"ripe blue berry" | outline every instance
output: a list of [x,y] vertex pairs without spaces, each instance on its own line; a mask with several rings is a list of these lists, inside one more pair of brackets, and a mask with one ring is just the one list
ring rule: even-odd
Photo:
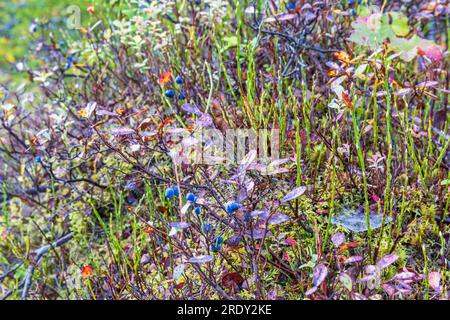
[[188,193],[186,196],[186,200],[194,203],[197,201],[197,196],[196,196],[192,193]]
[[211,246],[211,250],[212,252],[216,252],[221,249],[221,248],[223,241],[223,239],[220,235],[219,237],[215,238],[212,245]]
[[174,196],[179,196],[179,190],[178,186],[175,186],[172,188],[174,192]]
[[73,58],[74,58],[73,54],[69,56],[67,60],[67,62],[65,68],[66,69],[72,68],[71,67],[73,63]]
[[232,214],[240,208],[242,206],[237,202],[231,202],[226,205],[226,212],[230,214]]
[[36,157],[35,155],[35,160],[37,163],[41,163],[42,161],[41,157],[38,155]]
[[212,227],[210,223],[206,222],[204,222],[203,227],[203,231],[206,233],[208,233],[212,231]]
[[165,193],[165,197],[169,199],[172,199],[175,195],[174,189],[173,188],[169,188],[167,189],[166,189]]
[[182,93],[181,92],[178,96],[179,101],[180,100],[183,100],[187,97]]
[[175,82],[180,85],[183,84],[183,78],[182,80],[181,76],[177,76],[175,79]]
[[175,92],[171,89],[165,91],[165,96],[168,98],[173,98],[175,96]]
[[201,207],[195,207],[194,209],[194,213],[198,215],[202,214],[201,213]]
[[295,2],[291,1],[292,2],[288,2],[287,7],[288,10],[293,10],[297,7],[296,6]]

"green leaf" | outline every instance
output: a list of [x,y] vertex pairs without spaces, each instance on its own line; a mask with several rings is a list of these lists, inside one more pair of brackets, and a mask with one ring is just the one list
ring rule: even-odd
[[402,13],[394,12],[390,12],[383,15],[382,19],[382,23],[390,26],[393,32],[398,36],[407,36],[410,31],[410,29],[408,25],[408,18],[401,14]]
[[342,283],[345,288],[349,291],[352,291],[353,283],[353,282],[350,276],[346,273],[341,273],[339,277],[340,282]]

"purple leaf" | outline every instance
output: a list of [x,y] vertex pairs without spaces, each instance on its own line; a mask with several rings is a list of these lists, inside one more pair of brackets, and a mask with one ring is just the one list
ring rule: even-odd
[[97,110],[96,114],[100,116],[118,116],[118,114],[116,113],[101,109]]
[[208,114],[204,113],[200,113],[196,123],[200,126],[203,127],[209,127],[211,126],[213,122],[212,117]]
[[313,287],[304,293],[306,294],[304,295],[310,295],[317,291],[317,287]]
[[357,292],[353,292],[352,295],[354,300],[368,300],[367,297],[362,294],[361,294]]
[[339,247],[345,240],[345,236],[342,232],[338,232],[334,234],[333,235],[331,239],[335,247]]
[[286,222],[290,220],[290,217],[286,215],[279,213],[271,216],[268,220],[268,225],[273,225],[280,224]]
[[367,275],[363,277],[358,280],[360,282],[366,282],[377,278],[375,274],[371,274]]
[[313,285],[316,287],[318,287],[325,279],[328,273],[328,271],[327,267],[323,264],[319,264],[314,268],[313,275]]
[[285,202],[290,201],[304,194],[306,190],[306,188],[305,186],[301,186],[299,187],[294,189],[288,193],[283,197],[282,202]]
[[395,262],[399,257],[399,256],[394,254],[391,254],[384,256],[377,264],[378,269],[381,270],[387,267]]
[[272,232],[271,232],[268,230],[260,228],[255,228],[257,229],[253,229],[253,234],[251,230],[247,230],[245,234],[245,236],[250,237],[253,235],[253,239],[258,240],[272,236]]
[[416,276],[416,274],[412,272],[406,271],[407,272],[403,272],[396,274],[393,278],[393,279],[398,280],[411,280],[415,278]]
[[428,274],[428,282],[431,288],[432,288],[437,291],[440,290],[441,275],[439,272],[433,271]]
[[278,298],[278,293],[276,289],[277,288],[273,288],[269,290],[267,296],[267,300],[277,300]]
[[265,210],[255,210],[250,213],[251,217],[254,218],[260,217],[261,219],[265,219],[267,216],[267,211]]
[[363,257],[361,256],[351,256],[353,257],[349,257],[344,263],[345,264],[357,263],[363,261]]
[[175,222],[171,224],[171,227],[182,230],[183,229],[189,228],[190,227],[190,223],[182,222]]
[[182,110],[189,113],[200,114],[201,114],[200,110],[195,106],[192,104],[186,103],[181,106],[181,108]]
[[394,295],[396,291],[395,287],[392,286],[388,284],[383,284],[382,287],[387,294],[391,297],[394,296]]
[[211,262],[214,258],[212,256],[208,255],[200,255],[190,258],[189,261],[190,263],[194,263],[199,264]]
[[134,132],[134,130],[129,128],[123,127],[119,128],[113,129],[111,131],[111,134],[117,136],[133,134]]

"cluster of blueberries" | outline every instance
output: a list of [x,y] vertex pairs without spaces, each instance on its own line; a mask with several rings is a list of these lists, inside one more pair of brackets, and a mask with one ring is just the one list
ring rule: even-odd
[[[211,251],[216,252],[221,249],[223,242],[223,236],[215,236],[212,240]],[[231,215],[235,213],[240,207],[241,209],[241,204],[235,201],[233,201],[226,204],[225,208],[227,213]],[[165,193],[165,197],[169,200],[179,195],[179,190],[178,186],[174,186],[166,189]],[[186,200],[196,205],[198,198],[194,193],[190,192],[186,195]],[[202,227],[204,232],[208,234],[212,231],[212,226],[209,222],[204,222]],[[194,206],[193,212],[198,215],[202,214],[201,213],[201,207],[197,206]]]
[[178,186],[173,186],[175,187],[167,188],[165,192],[165,197],[169,199],[173,199],[172,198],[179,195],[179,190]]
[[[174,186],[174,187],[167,188],[165,192],[165,197],[170,200],[171,199],[177,196],[179,196],[179,190],[178,186]],[[190,192],[186,196],[186,200],[190,202],[195,204],[197,201],[198,197],[194,194]],[[201,207],[197,206],[195,206],[193,210],[194,213],[198,215],[202,214],[201,213]]]
[[72,54],[68,57],[67,62],[65,66],[65,70],[66,70],[70,69],[73,64],[74,60],[74,54]]
[[225,208],[227,213],[229,214],[233,214],[241,207],[240,203],[234,201],[232,202],[227,203]]
[[[169,89],[165,91],[165,96],[168,98],[172,98],[175,96],[175,92],[173,89]],[[177,76],[175,79],[176,84],[181,85],[185,84],[184,83],[183,78],[182,80],[181,76]],[[181,91],[178,95],[178,99],[180,100],[184,100],[186,97],[184,93],[182,92]]]
[[220,250],[222,246],[223,240],[222,236],[218,236],[220,237],[215,237],[212,242],[211,249],[212,252],[216,252]]

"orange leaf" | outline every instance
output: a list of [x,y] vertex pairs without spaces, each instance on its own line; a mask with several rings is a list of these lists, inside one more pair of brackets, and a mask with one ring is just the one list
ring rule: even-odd
[[339,73],[335,70],[331,70],[327,72],[328,77],[333,78],[331,77],[336,77],[338,74]]
[[349,54],[344,51],[338,51],[340,52],[335,52],[333,55],[336,59],[340,60],[340,61],[345,63],[348,64],[350,63],[351,59],[349,55]]
[[359,242],[355,241],[353,242],[351,242],[343,245],[339,248],[337,253],[340,253],[350,248],[353,248],[358,246],[359,244]]
[[164,127],[165,126],[172,121],[173,118],[171,117],[169,117],[167,118],[160,123],[157,130],[159,131],[163,129]]
[[90,278],[93,274],[93,270],[92,266],[88,265],[82,267],[82,271],[81,272],[83,277],[86,278]]
[[95,7],[91,4],[89,4],[87,8],[87,10],[90,14],[94,14],[95,12]]
[[345,105],[351,110],[353,110],[354,107],[351,101],[351,100],[345,92],[342,92],[342,98]]
[[160,85],[164,86],[164,85],[170,81],[172,73],[171,71],[168,71],[164,73],[160,76],[159,81]]

